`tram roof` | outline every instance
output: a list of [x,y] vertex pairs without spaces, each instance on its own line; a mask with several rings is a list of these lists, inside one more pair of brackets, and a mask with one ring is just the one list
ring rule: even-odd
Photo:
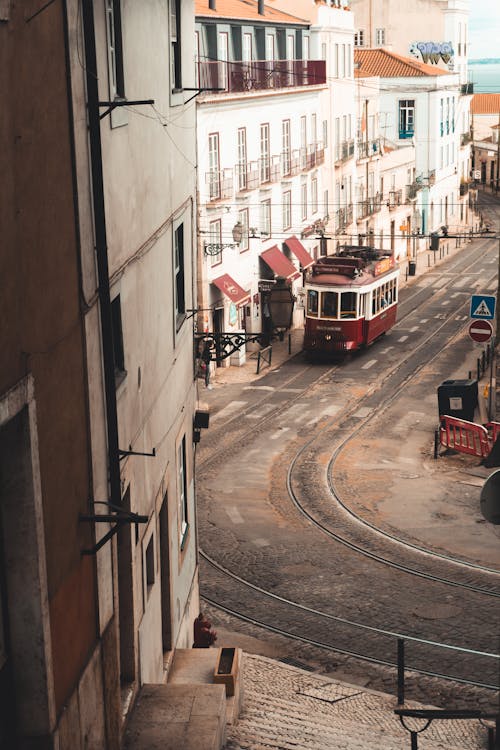
[[387,277],[392,274],[397,274],[394,257],[368,247],[344,246],[343,250],[338,255],[321,257],[313,265],[307,281],[309,286],[329,286],[353,288],[366,286]]

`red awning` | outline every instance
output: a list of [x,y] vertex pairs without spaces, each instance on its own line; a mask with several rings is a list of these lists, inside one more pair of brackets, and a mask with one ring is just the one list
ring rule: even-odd
[[219,288],[235,305],[240,306],[250,301],[250,294],[240,287],[232,278],[229,274],[224,274],[211,282]]
[[261,253],[261,258],[274,272],[277,276],[285,278],[287,281],[299,278],[301,275],[289,259],[281,252],[277,246],[273,246],[273,247]]
[[301,265],[304,270],[310,267],[314,262],[314,260],[297,237],[293,236],[293,237],[286,239],[285,243],[288,248],[295,256],[299,261]]

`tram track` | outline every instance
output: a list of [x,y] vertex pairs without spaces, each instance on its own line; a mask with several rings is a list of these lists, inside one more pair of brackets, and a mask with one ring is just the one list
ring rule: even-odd
[[[308,373],[316,371],[319,367],[326,370],[317,377],[308,381],[306,386],[298,393],[291,397],[284,403],[273,407],[266,415],[259,419],[259,426],[267,424],[282,413],[294,403],[298,402],[313,386],[317,385],[343,367],[343,361],[330,366],[326,366],[316,363],[307,364],[289,378],[281,385],[282,389],[289,388]],[[256,409],[257,405],[252,404],[222,422],[211,428],[211,433],[217,443],[217,451],[212,450],[208,456],[203,455],[203,448],[198,457],[198,467],[201,469],[227,451],[227,441],[225,437],[233,426],[237,427],[243,424],[242,417],[247,417]],[[412,301],[420,299],[428,292],[424,303],[432,299],[437,291],[433,289],[425,288],[412,293],[403,301],[398,304],[398,316],[403,306],[408,306]],[[417,308],[419,304],[415,304],[410,310],[399,317],[392,331],[404,326],[405,321]],[[258,425],[254,424],[251,428],[244,430],[238,430],[238,440],[242,440],[253,435]],[[258,403],[258,407],[263,406],[272,399],[272,393],[261,398]],[[439,289],[439,293],[444,292],[456,279],[451,276],[444,285]],[[462,269],[460,273],[466,273],[477,264],[477,259],[472,261]],[[439,276],[446,279],[450,273],[449,269],[447,272],[440,271]],[[375,346],[380,345],[381,341],[375,342]],[[478,254],[482,249],[478,247]]]
[[[232,600],[238,602],[240,598],[246,603],[240,608],[221,603],[221,583],[214,587],[219,599],[203,592],[202,598],[208,604],[230,615],[259,628],[328,651],[387,667],[397,667],[396,655],[397,641],[402,639],[412,647],[411,655],[406,664],[406,668],[419,674],[490,690],[498,690],[498,663],[500,656],[490,652],[464,648],[426,639],[413,637],[407,634],[363,624],[310,607],[274,593],[248,581],[228,570],[204,553],[202,557],[206,565],[210,566],[212,572],[220,573],[223,580],[231,582]],[[448,661],[453,664],[453,674],[441,672],[431,668],[436,649],[448,651],[451,656]],[[293,627],[278,625],[283,621],[289,621],[291,608],[300,614]],[[270,617],[269,601],[284,607],[284,614],[280,614],[274,606]],[[244,592],[250,588],[252,592],[252,604],[249,608]],[[362,641],[364,649],[352,647],[352,643]],[[321,633],[314,638],[307,636],[305,632]],[[235,591],[237,585],[243,588],[242,595]],[[322,624],[318,629],[318,618]],[[357,635],[353,638],[353,629]]]
[[[393,401],[418,370],[414,365],[396,390],[392,390],[390,398],[378,402],[378,407],[372,410],[369,417],[358,423],[354,432],[348,424],[354,413],[364,403],[378,397],[383,386],[425,346],[429,347],[429,337],[406,357],[384,374],[383,380],[370,390],[363,399],[358,399],[336,418],[331,418],[317,428],[314,436],[301,447],[290,462],[287,472],[287,487],[296,508],[307,520],[329,537],[357,554],[361,554],[375,562],[392,568],[400,573],[413,575],[426,580],[435,585],[451,586],[469,594],[498,598],[500,593],[493,585],[500,572],[484,566],[470,564],[454,557],[435,553],[380,530],[354,514],[340,500],[333,476],[333,468],[337,457],[350,440]],[[394,650],[385,652],[379,639],[404,637],[426,649],[432,641],[386,630],[335,615],[279,595],[237,575],[227,567],[218,563],[201,550],[201,558],[210,567],[212,579],[216,570],[219,577],[215,586],[203,587],[202,596],[209,604],[255,625],[307,643],[384,665],[394,665]],[[330,496],[326,510],[324,497],[314,512],[303,503],[297,502],[294,485],[293,472],[298,478],[295,483],[303,487],[304,483],[299,471],[299,456],[302,457],[306,472],[310,474],[310,464],[315,461],[313,445],[330,433],[346,432],[348,428],[350,433],[334,449],[326,473]],[[454,674],[433,671],[422,655],[416,657],[415,665],[411,667],[424,674],[462,681],[468,684],[490,689],[495,688],[498,655],[485,651],[473,651],[458,648],[457,653],[470,655],[459,657],[463,664]],[[248,602],[253,600],[240,595],[247,603],[241,607],[226,603],[238,599],[228,582],[234,587],[235,580],[244,589],[269,599],[302,614],[293,627],[285,625],[278,627],[276,613],[271,618],[275,624],[269,623],[269,614],[265,604],[262,611],[249,611]],[[340,364],[329,368],[299,393],[271,410],[245,433],[255,438],[256,432],[263,432],[271,420],[275,421],[278,415],[283,415],[292,403],[299,401],[310,388],[318,385],[339,369]],[[412,554],[426,570],[419,570],[403,562],[383,557],[379,550],[368,548],[376,536],[379,547],[381,540],[402,552],[402,556]],[[304,618],[312,618],[310,630],[316,634],[323,632],[325,625],[320,625],[321,619],[335,622],[335,641],[318,637],[306,638],[297,631],[304,627]],[[355,524],[358,537],[355,543],[333,532],[331,527],[332,495],[337,501],[337,515],[332,519],[336,528],[341,521],[346,528],[349,523],[351,535]],[[352,629],[363,629],[364,649],[353,649],[348,647],[352,641]],[[450,317],[457,316],[463,306],[463,302],[453,310],[449,309],[448,319],[439,326],[433,334],[434,339],[449,325]],[[206,468],[227,452],[227,446],[220,446],[201,465]],[[471,663],[475,659],[487,659],[488,667],[481,666],[480,673],[488,675],[492,678],[485,682]],[[311,370],[313,366],[308,366],[286,381],[286,387]],[[433,565],[446,566],[446,578],[430,570]],[[400,326],[417,308],[425,314],[419,304],[397,321]],[[431,643],[436,648],[457,648],[438,640]],[[442,293],[456,278],[451,277],[437,292]],[[432,362],[440,351],[440,347],[435,355],[420,365],[419,370]],[[424,303],[436,300],[436,290],[432,290]],[[386,653],[387,658],[376,657],[369,653],[372,646],[372,651]],[[227,421],[217,429],[227,432],[232,419]],[[463,324],[456,327],[455,336],[462,335]],[[404,305],[422,294],[417,293],[406,299]],[[282,617],[285,624],[290,616],[285,612]],[[462,272],[476,264],[474,259]],[[330,521],[330,525],[324,522],[325,515]],[[241,425],[241,411],[237,417]],[[351,630],[341,634],[340,629]],[[484,584],[486,578],[492,583]],[[364,637],[368,631],[371,637]]]

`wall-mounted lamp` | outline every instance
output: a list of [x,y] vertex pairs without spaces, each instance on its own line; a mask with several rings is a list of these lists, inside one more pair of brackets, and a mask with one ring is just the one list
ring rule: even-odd
[[220,255],[225,248],[233,248],[240,245],[243,235],[243,226],[239,220],[235,225],[232,230],[233,243],[204,243],[204,249],[205,255],[212,256]]

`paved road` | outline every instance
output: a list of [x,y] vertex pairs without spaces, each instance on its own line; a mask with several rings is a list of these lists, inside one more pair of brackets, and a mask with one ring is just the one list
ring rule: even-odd
[[[446,263],[420,278],[402,294],[401,323],[381,342],[339,368],[307,367],[299,357],[256,382],[225,387],[226,401],[215,391],[206,395],[218,409],[198,459],[202,467],[198,485],[201,546],[230,569],[272,591],[366,623],[456,643],[488,650],[495,627],[486,624],[496,622],[495,603],[448,591],[445,603],[431,586],[413,580],[410,587],[403,576],[378,569],[374,578],[365,562],[332,549],[331,543],[295,513],[289,500],[285,482],[290,456],[327,424],[343,436],[357,431],[355,439],[340,453],[332,470],[337,488],[341,487],[344,500],[371,521],[398,528],[402,535],[451,552],[495,567],[497,536],[479,520],[473,503],[478,481],[461,486],[456,474],[470,474],[476,467],[453,465],[454,482],[444,458],[434,467],[431,460],[432,427],[436,419],[435,387],[443,378],[465,376],[476,354],[462,334],[468,318],[466,307],[471,292],[490,291],[495,284],[496,259],[490,239],[473,242]],[[330,436],[311,459],[310,484],[312,505],[315,494],[326,502],[327,467],[335,449]],[[388,393],[394,393],[397,380],[406,385],[404,397],[387,406],[385,412],[368,421]],[[413,375],[424,355],[435,357],[425,371]],[[222,582],[211,583],[218,596],[229,597]],[[202,592],[208,590],[211,574],[202,568]],[[442,329],[430,342],[430,330]],[[349,420],[342,422],[342,415],[350,408]],[[241,608],[256,602],[240,601]],[[453,349],[444,348],[452,337]]]

